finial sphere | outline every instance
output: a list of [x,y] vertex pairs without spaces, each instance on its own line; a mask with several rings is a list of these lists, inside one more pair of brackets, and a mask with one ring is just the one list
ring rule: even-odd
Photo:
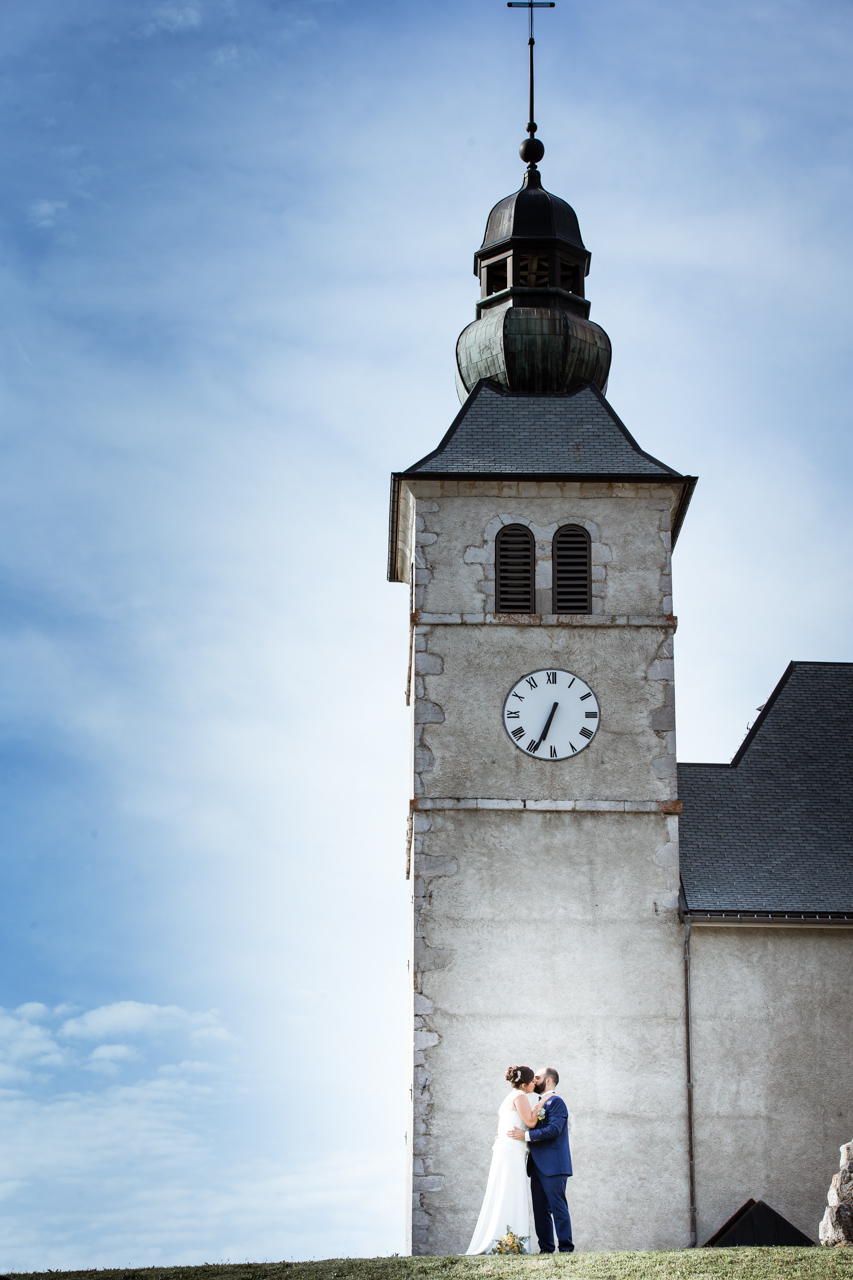
[[545,151],[543,143],[537,138],[531,136],[525,139],[520,146],[519,153],[522,160],[526,163],[536,164],[543,158]]

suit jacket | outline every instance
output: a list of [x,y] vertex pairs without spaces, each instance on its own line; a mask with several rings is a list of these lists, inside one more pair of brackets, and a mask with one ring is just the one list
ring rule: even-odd
[[572,1176],[572,1170],[568,1134],[568,1113],[564,1101],[555,1094],[545,1105],[545,1119],[529,1132],[529,1146],[527,1166],[528,1176],[532,1171],[532,1165],[541,1176]]

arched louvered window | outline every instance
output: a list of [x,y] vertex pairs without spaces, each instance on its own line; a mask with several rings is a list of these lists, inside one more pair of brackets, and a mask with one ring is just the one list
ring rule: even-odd
[[558,529],[553,539],[552,558],[553,590],[553,613],[558,614],[588,614],[591,610],[591,595],[590,540],[587,531],[579,525],[566,525]]
[[496,612],[535,613],[534,580],[535,552],[533,535],[527,527],[517,524],[504,526],[498,533],[496,540]]

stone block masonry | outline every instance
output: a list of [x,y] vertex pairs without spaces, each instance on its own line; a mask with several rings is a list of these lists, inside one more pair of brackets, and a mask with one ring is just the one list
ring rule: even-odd
[[[679,1247],[688,1241],[681,941],[678,920],[678,802],[675,763],[670,532],[674,495],[665,485],[414,482],[407,507],[414,556],[410,688],[413,746],[410,870],[413,895],[413,1049],[411,1163],[411,1249],[417,1253],[460,1253],[466,1248],[485,1186],[504,1071],[509,1062],[552,1063],[563,1072],[575,1154],[585,1174],[572,1188],[580,1248]],[[516,749],[503,728],[502,710],[507,691],[527,671],[552,667],[572,670],[594,687],[603,718],[593,747],[566,762],[531,761]],[[594,612],[581,616],[551,614],[551,553],[553,534],[564,522],[580,522],[591,536]],[[494,613],[495,534],[508,522],[530,527],[536,544],[536,614],[515,616]],[[618,1225],[606,1225],[597,1208],[610,1176],[608,1153],[616,1144],[635,1151],[635,1172]],[[477,1108],[460,1105],[477,1081]]]
[[833,1177],[827,1199],[828,1203],[819,1230],[820,1243],[827,1246],[844,1246],[853,1245],[853,1140],[840,1148],[840,1169]]

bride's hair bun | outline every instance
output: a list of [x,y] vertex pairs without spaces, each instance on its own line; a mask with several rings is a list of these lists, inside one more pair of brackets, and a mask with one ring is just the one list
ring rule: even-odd
[[505,1073],[505,1078],[513,1087],[518,1088],[522,1085],[530,1083],[534,1078],[534,1074],[533,1070],[526,1066],[518,1065],[508,1067]]

